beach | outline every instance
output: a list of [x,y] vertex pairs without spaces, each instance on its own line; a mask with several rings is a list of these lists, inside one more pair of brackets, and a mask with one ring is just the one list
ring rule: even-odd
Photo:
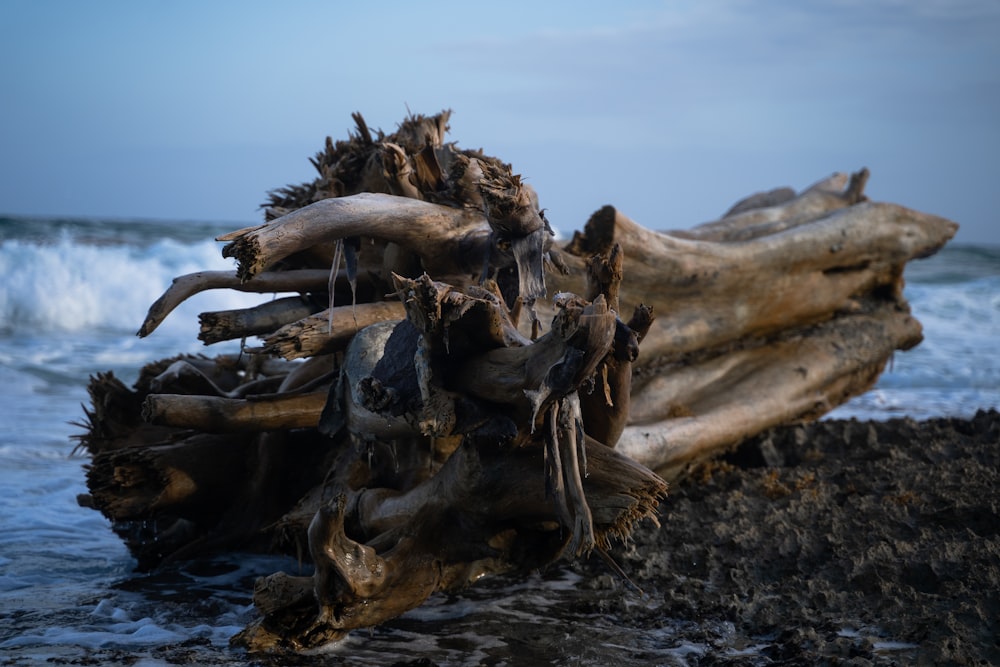
[[456,595],[435,595],[421,608],[311,655],[251,656],[227,646],[226,636],[252,617],[248,591],[255,572],[294,564],[248,557],[240,569],[237,556],[184,564],[150,575],[135,575],[121,567],[113,581],[96,580],[80,595],[79,608],[52,609],[60,598],[41,585],[14,610],[8,594],[0,634],[0,664],[287,665],[710,665],[988,665],[1000,662],[1000,516],[996,491],[1000,479],[1000,414],[990,409],[967,419],[834,420],[773,429],[674,485],[659,513],[659,527],[646,523],[612,553],[631,581],[625,582],[597,558],[560,564],[538,574],[492,577]]
[[191,271],[229,268],[211,239],[232,226],[96,220],[5,219],[0,224],[0,368],[0,532],[0,665],[65,664],[404,664],[437,665],[564,664],[568,665],[993,664],[1000,662],[997,619],[1000,615],[997,477],[1000,466],[1000,361],[992,351],[1000,331],[1000,248],[957,245],[906,267],[906,292],[925,339],[915,350],[897,355],[873,389],[812,424],[786,426],[754,438],[734,452],[675,483],[658,511],[659,526],[642,523],[631,541],[611,551],[631,583],[611,572],[601,560],[567,561],[537,573],[487,578],[457,595],[435,595],[424,605],[370,631],[358,632],[315,655],[252,658],[229,646],[229,638],[256,616],[251,597],[255,578],[280,570],[309,573],[295,558],[237,553],[180,563],[143,575],[101,514],[76,504],[85,491],[85,457],[72,455],[83,415],[88,375],[112,370],[129,385],[144,364],[183,352],[215,355],[233,347],[204,347],[195,339],[197,312],[242,307],[247,296],[225,291],[206,294],[175,312],[154,335],[140,341],[134,334],[147,308],[175,276]]
[[1000,504],[1000,413],[981,411],[971,419],[861,421],[837,420],[776,429],[750,440],[725,459],[703,467],[674,488],[661,513],[661,528],[641,530],[621,561],[635,583],[660,604],[630,615],[625,604],[612,603],[608,613],[621,613],[624,623],[654,626],[664,618],[697,619],[688,641],[708,647],[704,653],[690,656],[687,664],[907,664],[997,664],[1000,660]]

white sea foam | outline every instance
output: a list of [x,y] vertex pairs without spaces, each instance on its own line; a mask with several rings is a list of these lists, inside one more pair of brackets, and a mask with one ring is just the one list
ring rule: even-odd
[[928,260],[906,287],[904,293],[910,304],[913,315],[923,326],[923,340],[916,348],[895,354],[874,389],[828,414],[828,418],[884,419],[903,416],[926,418],[942,416],[971,417],[978,409],[1000,408],[1000,356],[992,352],[1000,336],[1000,251],[975,253],[962,248]]
[[[187,245],[167,238],[145,246],[82,243],[63,230],[56,241],[44,243],[17,239],[7,240],[0,245],[0,275],[5,276],[0,288],[0,332],[42,334],[53,332],[86,332],[94,330],[137,331],[149,307],[177,276],[203,270],[235,270],[234,262],[221,257],[220,245],[210,240]],[[190,321],[202,310],[222,310],[260,303],[261,297],[228,290],[217,290],[197,295],[191,301],[192,307],[182,306],[163,326],[168,327],[181,320]]]

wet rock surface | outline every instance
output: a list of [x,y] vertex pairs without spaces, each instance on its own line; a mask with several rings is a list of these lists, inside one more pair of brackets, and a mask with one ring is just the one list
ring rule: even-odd
[[[901,418],[884,422],[828,421],[776,429],[749,440],[726,458],[699,469],[674,486],[660,513],[661,528],[641,530],[631,545],[617,553],[617,559],[653,604],[632,605],[607,602],[607,612],[620,615],[622,623],[654,628],[663,623],[692,622],[687,640],[705,649],[687,657],[686,664],[1000,664],[1000,414],[981,410],[972,420],[938,419],[921,422]],[[596,571],[599,566],[589,562],[579,567]]]

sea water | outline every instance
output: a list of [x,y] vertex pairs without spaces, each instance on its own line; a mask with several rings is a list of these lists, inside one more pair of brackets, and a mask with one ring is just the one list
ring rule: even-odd
[[[145,363],[182,353],[211,354],[239,351],[237,342],[204,347],[197,339],[197,313],[252,306],[262,297],[226,290],[203,292],[182,305],[147,339],[134,336],[148,309],[176,276],[201,270],[233,270],[234,262],[222,258],[215,236],[244,226],[193,222],[0,218],[0,665],[84,661],[102,665],[123,659],[136,664],[243,664],[246,657],[228,647],[228,638],[255,617],[250,595],[254,578],[279,570],[309,573],[291,558],[236,555],[173,566],[147,575],[135,574],[133,560],[100,513],[77,506],[77,494],[85,493],[84,456],[72,454],[86,403],[88,376],[111,370],[129,386]],[[350,664],[383,664],[425,657],[441,664],[500,663],[504,655],[562,656],[574,664],[647,664],[652,661],[680,665],[706,648],[676,641],[669,625],[655,632],[632,632],[593,610],[602,591],[582,590],[569,572],[559,570],[527,577],[484,580],[461,596],[434,596],[427,604],[372,632],[355,633],[325,650],[327,662],[350,656]],[[1000,407],[1000,357],[993,349],[1000,337],[1000,247],[954,245],[907,266],[905,295],[924,330],[924,341],[912,351],[897,353],[874,389],[832,412],[830,417],[876,419],[895,417],[971,416],[980,408]],[[628,604],[653,604],[635,595]]]

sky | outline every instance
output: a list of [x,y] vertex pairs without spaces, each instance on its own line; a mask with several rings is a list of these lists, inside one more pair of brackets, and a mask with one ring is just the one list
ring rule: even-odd
[[431,114],[452,108],[450,140],[504,159],[536,189],[549,219],[564,235],[582,227],[592,212],[609,203],[650,229],[681,229],[715,219],[744,195],[784,185],[800,190],[834,172],[871,169],[867,195],[952,219],[962,225],[955,242],[1000,244],[1000,3],[996,0],[662,1],[606,2],[405,2],[124,0],[1,0],[0,5],[0,214],[221,221],[241,226],[263,220],[261,205],[270,189],[314,179],[310,159],[329,137],[346,138],[356,110],[373,126],[391,132],[408,112]]

